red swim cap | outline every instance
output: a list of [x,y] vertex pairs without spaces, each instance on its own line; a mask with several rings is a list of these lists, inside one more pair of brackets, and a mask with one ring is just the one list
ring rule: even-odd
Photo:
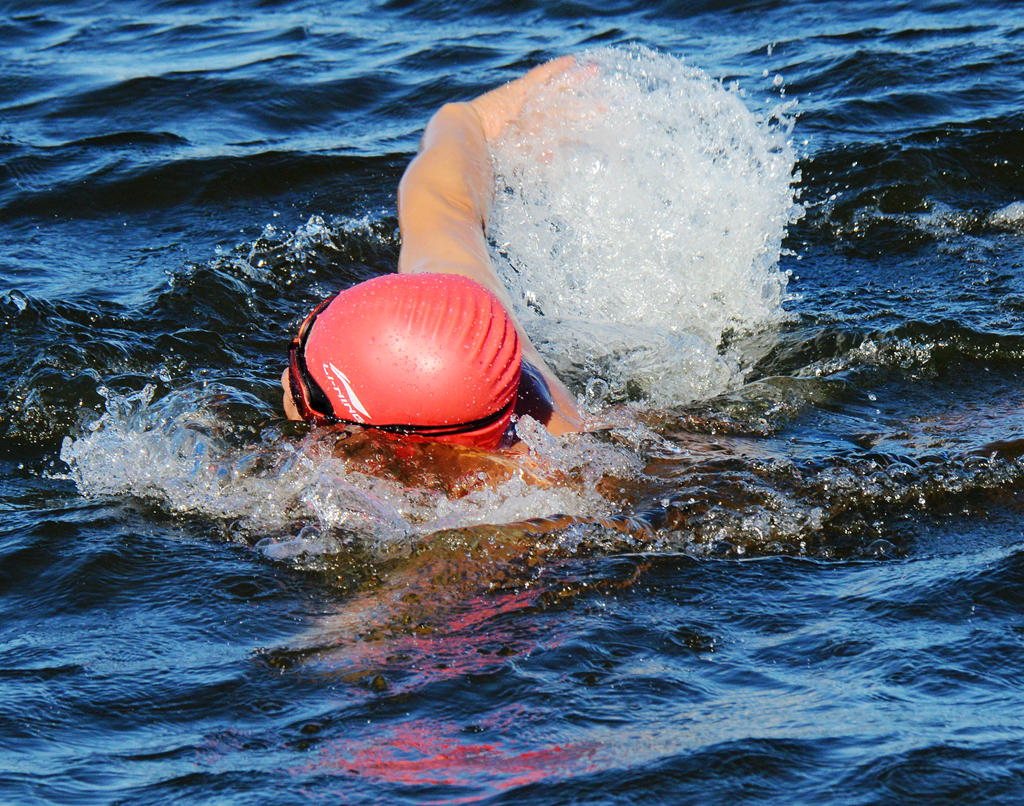
[[409,436],[488,448],[497,447],[509,424],[520,378],[521,348],[516,330],[502,304],[481,285],[463,276],[444,274],[393,274],[374,278],[343,291],[309,315],[293,345],[289,372],[293,397],[305,418],[317,422],[347,422]]

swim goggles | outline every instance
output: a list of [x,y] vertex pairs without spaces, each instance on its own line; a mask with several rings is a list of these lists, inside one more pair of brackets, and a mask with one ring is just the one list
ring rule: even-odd
[[305,358],[305,349],[309,334],[317,318],[330,304],[336,295],[328,298],[319,304],[304,320],[296,337],[291,341],[289,349],[289,386],[294,404],[303,420],[319,425],[336,424],[344,422],[333,413],[333,407],[326,394],[310,373]]

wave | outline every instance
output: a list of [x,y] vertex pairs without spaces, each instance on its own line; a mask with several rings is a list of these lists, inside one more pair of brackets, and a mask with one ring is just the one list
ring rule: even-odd
[[804,191],[802,198],[809,215],[800,227],[821,229],[851,252],[899,253],[947,238],[951,234],[984,235],[1021,231],[1021,189],[1024,173],[1018,156],[1024,149],[1024,126],[1018,113],[1008,116],[914,131],[885,143],[844,145],[818,152],[800,163]]
[[133,394],[152,384],[157,397],[190,384],[213,381],[228,384],[264,403],[246,418],[267,417],[280,402],[277,380],[284,362],[287,339],[313,304],[343,286],[389,269],[397,258],[394,221],[368,218],[326,221],[314,216],[295,230],[282,232],[268,224],[259,238],[226,251],[202,265],[186,265],[165,280],[164,289],[133,307],[87,293],[53,302],[13,289],[0,294],[0,369],[8,380],[0,399],[0,432],[4,451],[56,451],[65,435],[76,432],[104,411],[104,394]]
[[[23,158],[9,158],[5,169],[19,179],[20,186],[0,195],[0,213],[11,219],[32,219],[54,215],[76,218],[191,206],[214,206],[225,201],[236,203],[240,199],[291,195],[297,185],[316,186],[319,193],[343,196],[364,192],[366,186],[383,175],[392,176],[396,185],[407,158],[403,156],[364,157],[264,151],[212,157],[157,159],[131,148],[130,153],[109,155],[109,143],[61,147],[64,153],[54,154],[52,168],[46,167],[51,158],[34,153]],[[82,160],[81,149],[86,147],[102,154]],[[133,138],[132,133],[121,133],[123,137]]]

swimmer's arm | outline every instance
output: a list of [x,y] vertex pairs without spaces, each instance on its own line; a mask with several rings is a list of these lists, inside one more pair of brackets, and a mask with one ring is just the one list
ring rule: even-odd
[[404,173],[398,189],[398,211],[402,240],[398,269],[403,273],[442,272],[462,274],[480,282],[506,304],[509,300],[490,263],[484,229],[490,206],[492,177],[487,144],[476,115],[469,104],[446,104],[434,115],[426,128],[418,154]]
[[[574,64],[571,56],[536,67],[525,76],[466,103],[447,104],[436,113],[427,126],[417,155],[404,174],[398,190],[399,223],[403,240],[398,269],[401,273],[446,272],[468,276],[491,290],[514,319],[512,301],[492,266],[484,233],[494,190],[489,145],[517,115],[531,90]],[[535,384],[532,395],[550,399],[550,411],[541,418],[554,434],[581,430],[583,423],[573,396],[543,360],[519,323],[515,322],[523,344],[524,361],[537,371],[528,375]]]

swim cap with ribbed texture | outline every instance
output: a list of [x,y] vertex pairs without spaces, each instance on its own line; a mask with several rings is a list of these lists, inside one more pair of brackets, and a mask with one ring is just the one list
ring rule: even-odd
[[305,360],[310,374],[326,394],[337,418],[371,426],[423,428],[428,438],[483,447],[496,447],[508,427],[520,378],[521,348],[515,327],[499,301],[480,284],[462,276],[446,274],[393,274],[375,278],[342,291],[316,318],[305,344]]

